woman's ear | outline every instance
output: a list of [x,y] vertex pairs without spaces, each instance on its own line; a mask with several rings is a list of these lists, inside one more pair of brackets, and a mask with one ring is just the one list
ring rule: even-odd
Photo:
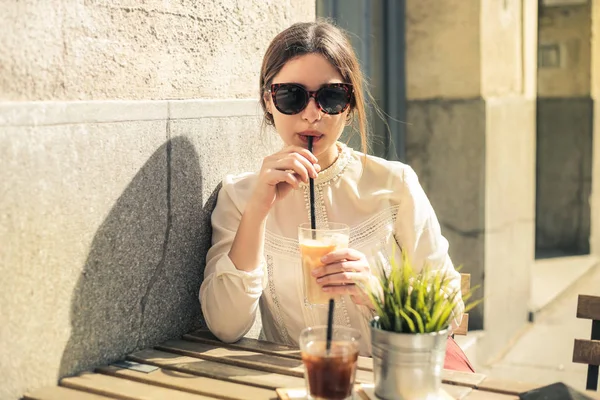
[[346,113],[345,124],[346,126],[350,126],[352,124],[354,117],[354,111],[347,110]]
[[267,92],[264,92],[263,95],[263,100],[265,104],[265,107],[267,111],[269,114],[273,114],[272,109],[272,103],[271,98]]

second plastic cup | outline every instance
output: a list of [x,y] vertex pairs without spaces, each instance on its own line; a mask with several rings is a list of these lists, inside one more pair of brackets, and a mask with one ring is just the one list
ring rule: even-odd
[[310,327],[303,330],[300,336],[300,346],[302,358],[305,369],[305,380],[309,399],[343,400],[352,398],[359,348],[360,333],[355,329],[333,325],[331,347],[327,349],[327,326]]

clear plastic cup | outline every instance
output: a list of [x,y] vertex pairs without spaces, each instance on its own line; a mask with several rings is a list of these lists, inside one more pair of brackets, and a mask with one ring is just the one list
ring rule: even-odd
[[359,342],[361,335],[356,329],[338,326],[333,326],[331,346],[328,351],[326,344],[327,326],[317,326],[304,329],[301,333],[299,342],[303,363],[307,394],[309,399],[320,400],[324,399],[331,400],[341,400],[352,399],[359,351]]
[[312,229],[309,223],[299,225],[298,232],[299,242],[304,280],[304,294],[306,302],[312,305],[327,305],[329,300],[332,296],[322,290],[321,286],[316,282],[316,278],[311,274],[313,270],[324,266],[320,259],[325,255],[335,250],[348,247],[349,243],[349,229],[348,225],[337,223],[326,223],[316,229]]

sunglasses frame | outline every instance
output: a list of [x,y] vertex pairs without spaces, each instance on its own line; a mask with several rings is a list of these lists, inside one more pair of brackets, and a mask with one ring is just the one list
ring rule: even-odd
[[[271,84],[269,92],[270,92],[273,103],[276,109],[283,114],[288,115],[295,115],[300,113],[305,110],[309,103],[311,98],[314,98],[319,110],[328,115],[337,115],[346,111],[351,104],[353,99],[353,85],[349,83],[331,83],[322,85],[317,91],[310,91],[300,84],[294,83],[278,83],[276,84]],[[276,93],[282,86],[293,86],[301,89],[305,94],[305,104],[300,110],[291,113],[281,109],[278,105],[276,99]],[[348,101],[341,111],[333,113],[327,112],[320,103],[318,99],[319,94],[323,89],[342,88],[346,91],[348,97]]]

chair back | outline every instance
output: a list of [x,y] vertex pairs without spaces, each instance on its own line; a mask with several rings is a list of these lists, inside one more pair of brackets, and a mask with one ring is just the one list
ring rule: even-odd
[[586,386],[586,390],[597,390],[598,384],[599,369],[600,363],[600,297],[587,295],[579,295],[577,307],[577,318],[580,318],[592,320],[592,327],[590,340],[579,339],[575,339],[574,343],[573,358],[573,362],[578,363],[588,364],[588,368]]

